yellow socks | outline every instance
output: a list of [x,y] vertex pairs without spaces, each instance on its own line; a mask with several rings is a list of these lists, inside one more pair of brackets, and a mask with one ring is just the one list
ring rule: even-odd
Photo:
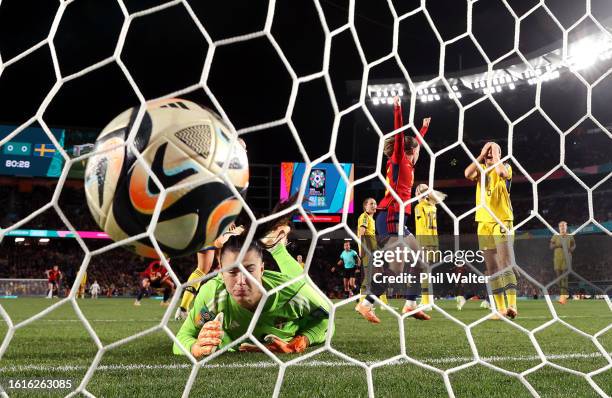
[[504,286],[503,275],[498,275],[490,278],[489,280],[491,287],[496,306],[498,311],[502,312],[506,310],[506,304],[504,294]]
[[508,306],[516,309],[517,284],[517,279],[513,269],[509,269],[502,274],[502,279],[504,288],[506,295]]
[[564,277],[562,277],[559,281],[560,292],[560,296],[566,298],[568,295],[568,277],[566,276]]
[[505,298],[503,293],[499,293],[493,295],[498,311],[502,312],[506,310],[507,309],[505,301]]
[[[194,299],[201,282],[197,282],[197,283],[187,286],[183,294],[180,307],[186,310],[188,310],[191,304]],[[189,277],[187,281],[191,281],[203,277],[204,275],[197,267]]]
[[421,286],[422,290],[421,303],[422,305],[426,305],[430,304],[431,300],[430,301],[429,287],[429,283],[427,282],[422,282]]

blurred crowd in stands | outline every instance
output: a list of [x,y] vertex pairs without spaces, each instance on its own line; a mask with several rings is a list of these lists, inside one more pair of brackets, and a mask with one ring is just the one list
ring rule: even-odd
[[[26,238],[24,242],[16,243],[13,237],[5,237],[0,247],[0,278],[45,278],[44,271],[57,263],[64,274],[63,289],[70,288],[85,254],[73,239],[54,239],[42,245],[37,238]],[[590,217],[587,191],[572,177],[566,174],[538,184],[538,213],[555,229],[560,220],[567,220],[571,229],[583,224]],[[88,284],[97,280],[102,289],[101,296],[130,296],[137,290],[140,275],[150,260],[138,257],[123,249],[116,249],[111,252],[92,257],[87,270]],[[19,179],[0,176],[0,228],[7,228],[49,203],[56,187],[55,179]],[[329,241],[319,241],[309,269],[309,276],[325,294],[332,298],[343,298],[342,276],[337,263],[342,246],[342,238]],[[81,180],[68,180],[63,188],[57,204],[77,231],[99,231],[88,209]],[[570,169],[595,165],[610,165],[610,151],[591,151],[588,158],[576,156],[586,151],[585,147],[600,139],[602,147],[606,147],[607,136],[589,134],[589,140],[575,139],[573,132],[568,138],[566,163]],[[551,266],[552,254],[543,241],[542,247],[523,259],[517,254],[518,263],[539,282],[546,283],[555,277]],[[532,185],[519,180],[520,172],[516,168],[511,194],[516,224],[530,216],[534,205]],[[474,208],[475,186],[467,185],[439,188],[449,195],[444,204],[457,216]],[[612,179],[598,186],[592,197],[594,218],[601,223],[612,221]],[[22,225],[19,229],[67,230],[54,208],[50,208]],[[589,281],[607,280],[612,265],[604,259],[595,261],[591,258],[590,263],[579,271]],[[361,200],[368,196],[382,198],[381,188],[364,185],[355,192],[355,212],[348,217],[348,226],[354,230],[361,211]],[[462,178],[464,158],[459,161],[450,153],[447,165],[443,154],[438,161],[442,164],[443,178]],[[196,263],[195,256],[172,260],[173,270],[182,281],[186,280]],[[454,230],[453,218],[440,207],[438,213],[438,234],[452,234]],[[531,167],[539,162],[544,165],[550,153],[530,151],[529,159],[518,159]],[[519,291],[526,296],[542,295],[524,278],[519,278]],[[292,239],[291,253],[306,256],[309,242]],[[475,232],[475,223],[471,214],[460,222],[461,234]],[[578,176],[587,186],[593,187],[607,172]],[[521,227],[522,231],[546,228],[539,220],[534,219]],[[85,239],[89,249],[95,250],[111,241]],[[518,157],[521,147],[534,141],[533,136],[526,140],[518,136],[515,143]],[[409,230],[414,231],[412,217],[407,217]],[[306,226],[297,224],[294,229],[304,231]],[[427,166],[416,174],[427,174]],[[274,268],[270,258],[267,264]],[[441,294],[454,294],[450,291]]]

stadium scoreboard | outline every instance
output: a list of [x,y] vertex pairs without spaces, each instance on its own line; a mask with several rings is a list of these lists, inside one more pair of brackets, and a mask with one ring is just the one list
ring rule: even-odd
[[[41,127],[27,127],[10,140],[0,147],[0,175],[17,176],[42,177],[59,177],[61,173],[64,159]],[[64,144],[65,130],[61,129],[50,129],[56,140],[63,146]],[[0,140],[9,135],[17,126],[0,125]]]

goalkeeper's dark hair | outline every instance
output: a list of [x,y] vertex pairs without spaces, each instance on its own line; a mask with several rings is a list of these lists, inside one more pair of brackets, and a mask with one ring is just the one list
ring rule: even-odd
[[[241,248],[247,244],[246,239],[246,231],[241,235],[231,236],[223,246],[220,250],[220,258],[226,252],[238,253],[243,249]],[[252,239],[248,244],[247,252],[254,250],[258,256],[263,259],[263,252],[261,246],[256,239]]]
[[[299,214],[299,211],[297,209],[284,215],[259,225],[255,234],[254,240],[258,241],[263,238],[271,231],[277,228],[277,227],[287,225],[293,229],[293,225],[292,220],[293,216]],[[285,201],[277,203],[277,204],[273,209],[271,214],[275,214],[280,212],[292,206],[297,202],[298,194],[296,193]]]
[[[269,247],[264,247],[264,245],[259,241],[266,236],[266,234],[280,226],[285,225],[292,227],[292,217],[299,212],[297,210],[288,213],[280,217],[273,219],[258,226],[255,235],[250,243],[247,251],[255,250],[262,259],[263,257],[263,249],[269,249]],[[246,243],[246,236],[250,227],[246,221],[243,225],[245,226],[245,230],[242,235],[230,237],[220,250],[219,256],[221,256],[227,251],[238,253]],[[290,207],[296,203],[297,199],[297,194],[291,197],[287,200],[283,202],[279,202],[272,211],[273,214],[280,212]]]

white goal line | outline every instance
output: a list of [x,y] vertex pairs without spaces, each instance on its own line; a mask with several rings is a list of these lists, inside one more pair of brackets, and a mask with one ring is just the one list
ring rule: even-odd
[[[95,371],[156,370],[179,370],[193,368],[192,364],[115,364],[111,365],[99,365]],[[0,367],[0,373],[34,371],[49,372],[58,372],[81,371],[89,368],[84,365],[70,365],[60,366],[31,364],[33,365],[20,365]],[[210,369],[241,368],[271,368],[278,367],[277,363],[270,361],[258,361],[256,362],[217,364],[207,364],[202,366],[203,370]],[[313,360],[298,363],[289,367],[335,367],[339,366],[358,367],[355,363],[344,361],[327,361]],[[598,352],[590,353],[556,354],[546,355],[547,360],[585,359],[602,358],[602,354]],[[497,356],[480,358],[486,362],[512,362],[541,361],[540,356],[517,356],[511,357]],[[473,361],[474,357],[441,357],[443,358],[423,359],[414,358],[424,363],[433,365],[468,362]],[[392,361],[384,366],[411,364],[407,360]],[[380,361],[366,361],[366,365],[372,365]]]
[[[89,322],[102,322],[109,323],[118,322],[127,323],[131,322],[144,323],[159,323],[159,320],[141,319],[88,319]],[[582,318],[595,318],[599,319],[612,317],[612,314],[608,316],[594,315],[558,315],[557,318],[569,319]],[[40,319],[36,322],[73,322],[77,323],[82,321],[78,319]],[[551,319],[554,317],[550,316],[521,316],[519,320]],[[0,318],[0,324],[6,322],[4,319]],[[14,322],[19,322],[23,319],[13,319]],[[448,321],[446,318],[440,320]],[[488,315],[489,310],[486,310]],[[22,320],[28,319],[27,317]]]

